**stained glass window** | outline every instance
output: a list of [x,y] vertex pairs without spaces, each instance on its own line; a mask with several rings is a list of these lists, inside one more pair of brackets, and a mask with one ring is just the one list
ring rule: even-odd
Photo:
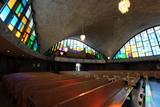
[[1,21],[5,21],[5,20],[9,14],[10,10],[8,6],[5,6],[5,7],[2,11],[0,15],[0,18],[3,20]]
[[157,27],[150,28],[138,34],[134,37],[129,40],[116,54],[114,57],[114,59],[125,59],[130,58],[128,59],[135,58],[136,58],[148,56],[155,56],[160,55],[160,26],[155,26]]
[[18,20],[17,16],[14,15],[12,20],[11,23],[15,28],[15,26]]
[[22,0],[22,4],[23,4],[25,8],[26,5],[26,0]]
[[4,1],[0,1],[0,19],[8,26],[9,30],[16,34],[14,35],[21,40],[19,41],[21,41],[35,51],[40,51],[38,50],[39,48],[38,39],[36,34],[35,29],[34,21],[32,16],[31,1],[32,0],[2,0]]
[[[67,55],[74,54],[75,54],[74,56],[79,55],[77,54],[79,53],[84,53],[86,57],[83,58],[87,58],[87,55],[89,55],[89,57],[88,58],[102,60],[104,60],[104,55],[103,55],[99,52],[96,51],[92,48],[81,42],[77,40],[71,39],[67,39],[63,40],[57,43],[45,52],[45,55],[50,56],[56,54],[57,56],[57,53],[63,52],[66,54],[63,54],[67,56],[65,57],[71,57]],[[77,58],[79,56],[75,57]]]
[[18,14],[22,7],[21,3],[20,3],[15,12],[17,14]]
[[8,27],[11,31],[15,28],[10,24],[9,23]]
[[11,10],[17,0],[9,0],[8,5]]

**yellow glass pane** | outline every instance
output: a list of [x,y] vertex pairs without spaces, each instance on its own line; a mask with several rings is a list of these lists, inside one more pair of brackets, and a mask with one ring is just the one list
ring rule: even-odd
[[81,48],[78,47],[77,50],[80,51],[81,51]]
[[138,53],[132,53],[133,57],[133,58],[137,58],[138,57]]
[[54,47],[52,47],[51,51],[54,51]]
[[128,46],[127,48],[126,46],[126,51],[130,51],[130,46]]
[[23,18],[22,21],[25,25],[27,21],[27,20],[24,16]]
[[8,5],[11,10],[17,0],[9,0]]
[[9,23],[8,27],[11,31],[15,28],[10,24]]
[[18,39],[21,35],[21,34],[18,30],[16,33],[16,37],[18,37]]
[[18,14],[18,17],[22,16],[21,15],[20,11]]
[[128,51],[127,50],[126,55],[127,55],[132,52]]
[[27,34],[24,40],[24,44],[25,44],[29,36],[28,34]]
[[54,48],[54,51],[56,51],[56,48]]
[[131,49],[136,48],[136,45],[131,45]]
[[26,31],[28,33],[30,33],[31,29],[29,26]]
[[22,32],[24,28],[24,26],[23,24],[20,30]]

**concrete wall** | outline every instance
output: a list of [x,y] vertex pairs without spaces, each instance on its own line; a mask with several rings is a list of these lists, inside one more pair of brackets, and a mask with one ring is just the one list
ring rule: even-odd
[[[81,68],[82,71],[99,70],[160,70],[160,65],[159,61],[142,61],[140,62],[115,62],[103,64],[80,64],[82,65]],[[68,63],[56,62],[56,66],[54,67],[58,68],[55,70],[60,71],[68,71],[75,70],[75,63]]]
[[52,71],[51,66],[52,62],[47,61],[43,60],[35,59],[30,59],[19,57],[8,56],[1,54],[0,55],[0,74],[5,74],[18,72],[22,72],[35,71],[35,72],[38,71]]
[[[40,71],[46,71],[57,72],[57,73],[60,71],[74,71],[75,69],[75,63],[65,62],[59,62],[49,61],[37,59],[31,59],[20,57],[7,56],[7,55],[0,54],[0,74],[5,74],[18,72],[35,71],[35,72]],[[83,71],[100,70],[160,70],[160,65],[159,61],[142,61],[138,62],[108,62],[105,64],[81,64],[81,70]]]

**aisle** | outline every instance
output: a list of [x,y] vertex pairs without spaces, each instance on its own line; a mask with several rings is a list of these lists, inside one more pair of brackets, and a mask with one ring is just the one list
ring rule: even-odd
[[153,100],[151,89],[151,88],[148,81],[146,82],[145,91],[145,107],[154,107],[156,106],[152,106],[154,105]]
[[153,107],[160,107],[160,82],[154,81],[150,81],[149,84],[151,88],[152,97],[153,101],[152,99],[153,103]]

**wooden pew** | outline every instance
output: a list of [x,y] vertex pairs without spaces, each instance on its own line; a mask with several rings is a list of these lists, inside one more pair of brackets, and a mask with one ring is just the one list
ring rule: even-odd
[[118,93],[114,95],[111,99],[107,100],[103,106],[104,107],[122,107],[123,103],[124,103],[128,96],[131,92],[133,88],[134,87],[125,87],[121,89]]
[[[104,79],[101,79],[97,80],[92,80],[80,83],[70,86],[66,87],[62,87],[54,89],[41,91],[33,93],[34,94],[29,97],[30,103],[33,103],[30,105],[34,105],[34,107],[52,107],[57,104],[70,98],[72,98],[81,94],[85,92],[95,88],[102,85],[107,84],[108,84],[108,80]],[[44,96],[45,97],[40,97],[40,96]]]
[[25,102],[26,102],[28,96],[30,96],[36,92],[38,91],[49,90],[59,87],[66,86],[68,86],[79,83],[86,81],[89,81],[90,79],[79,78],[75,78],[75,79],[62,80],[56,81],[48,81],[48,83],[31,84],[27,84],[27,85],[19,90],[17,94],[18,102],[18,106],[21,107],[22,107],[23,104],[23,107],[25,106]]
[[154,76],[156,79],[160,79],[160,71],[156,71],[154,74]]
[[67,76],[59,75],[51,73],[41,73],[43,74],[39,73],[17,73],[19,74],[15,74],[4,77],[4,82],[6,85],[9,92],[13,95],[15,95],[16,90],[20,88],[19,87],[29,83],[32,83],[36,81],[38,82],[42,81],[40,82],[45,82],[53,80],[53,81],[72,79],[77,78],[72,76]]
[[79,95],[75,97],[62,102],[55,106],[51,106],[54,107],[100,107],[104,104],[107,99],[109,99],[122,88],[125,86],[125,82],[121,80],[117,80],[119,81],[113,82],[115,83],[105,84],[96,88],[80,94],[81,95]]
[[48,78],[44,79],[41,79],[41,78],[37,80],[33,79],[34,80],[25,80],[14,85],[14,87],[12,89],[13,95],[14,95],[23,88],[24,88],[29,85],[35,85],[36,87],[36,83],[38,86],[38,84],[42,85],[43,84],[47,84],[47,82],[51,83],[52,82],[53,83],[57,81],[66,80],[70,80],[70,79],[76,80],[74,82],[76,82],[77,79],[77,83],[78,81],[89,80],[86,78],[78,77],[80,78],[72,77],[73,78],[69,77],[64,77],[66,76],[60,78],[56,78],[46,79]]
[[[23,103],[23,98],[25,98],[26,92],[28,92],[30,90],[34,91],[39,90],[47,89],[51,88],[55,88],[59,86],[62,86],[74,84],[80,82],[89,80],[91,78],[74,77],[75,76],[65,75],[61,75],[50,73],[44,72],[46,73],[36,73],[31,72],[27,73],[18,73],[7,75],[3,77],[3,80],[7,87],[9,92],[13,94],[10,94],[16,97],[18,101],[18,105]],[[22,107],[21,105],[20,107]]]
[[13,86],[18,83],[25,80],[35,79],[38,78],[38,79],[43,78],[53,78],[57,76],[61,76],[59,75],[48,72],[43,72],[45,73],[40,72],[34,73],[36,72],[30,72],[28,73],[18,73],[7,75],[3,77],[3,81],[6,86],[8,89],[12,89],[12,85]]

